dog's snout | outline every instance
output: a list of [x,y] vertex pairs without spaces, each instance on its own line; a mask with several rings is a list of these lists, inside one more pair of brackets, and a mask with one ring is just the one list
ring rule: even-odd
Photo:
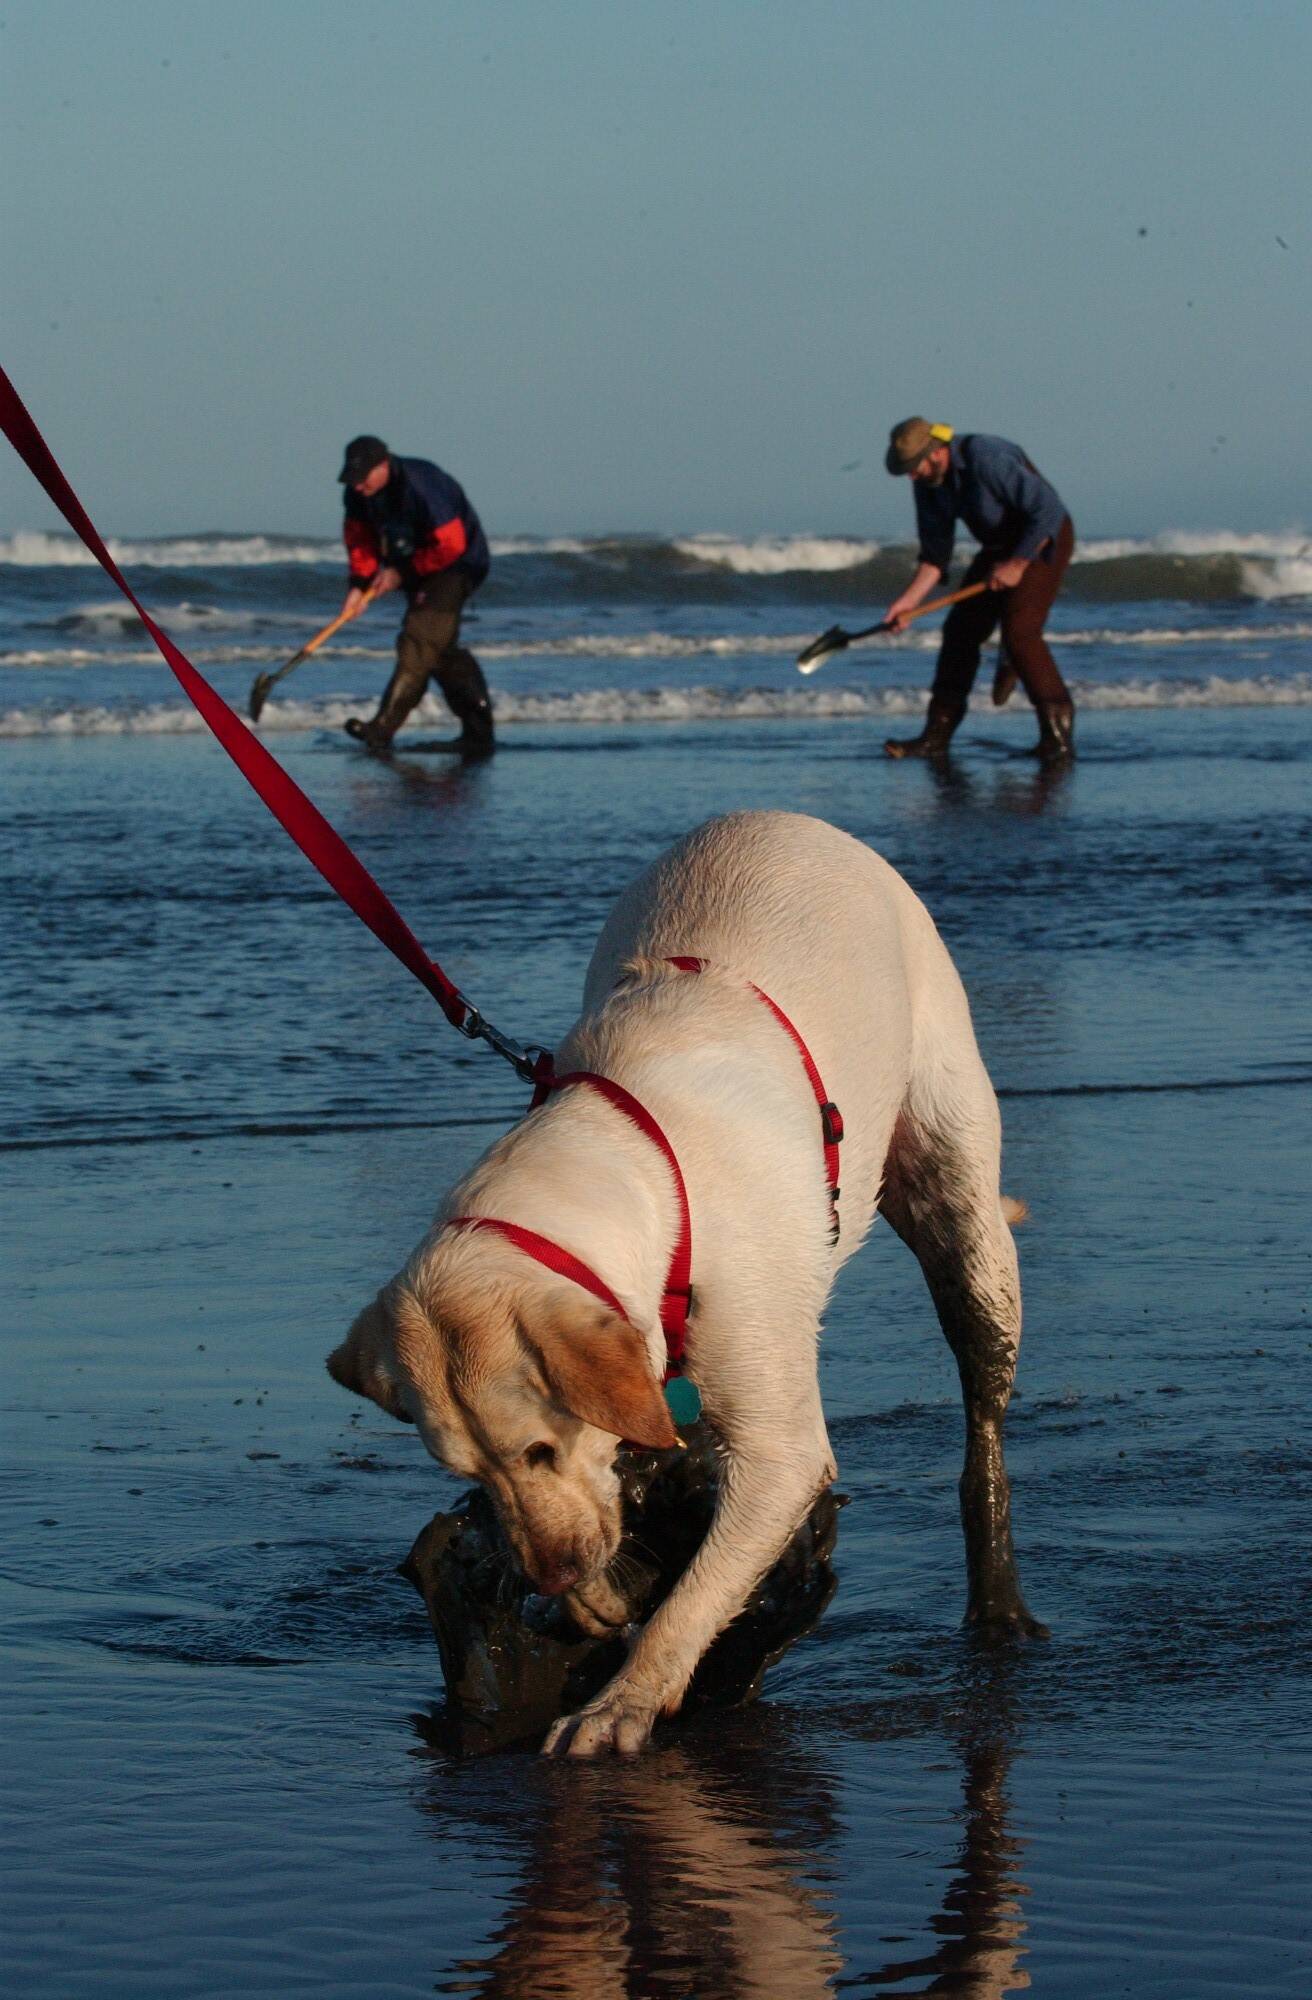
[[536,1564],[530,1579],[541,1595],[552,1596],[561,1595],[573,1588],[580,1580],[582,1572],[574,1562]]

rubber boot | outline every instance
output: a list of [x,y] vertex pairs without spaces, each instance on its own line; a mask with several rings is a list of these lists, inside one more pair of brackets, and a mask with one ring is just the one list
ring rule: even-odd
[[481,761],[491,756],[495,750],[492,708],[485,678],[475,657],[466,648],[456,648],[445,657],[436,677],[445,701],[461,725],[461,735],[451,746],[467,761]]
[[1036,702],[1040,733],[1034,752],[1043,765],[1054,765],[1074,758],[1073,731],[1074,713],[1073,704],[1068,701]]
[[398,663],[388,683],[376,714],[368,721],[355,717],[348,718],[344,725],[346,732],[375,754],[388,754],[394,736],[422,698],[428,679],[428,669],[412,648],[398,654]]
[[390,753],[392,732],[384,727],[378,717],[368,720],[356,717],[349,717],[343,725],[347,733],[373,753],[383,755]]
[[462,730],[458,744],[459,754],[467,761],[481,761],[492,756],[496,748],[490,702],[483,697],[462,717]]
[[947,755],[951,737],[965,713],[965,703],[950,703],[933,696],[930,701],[925,726],[920,735],[909,739],[887,739],[883,745],[885,754],[894,759],[912,758],[939,759]]

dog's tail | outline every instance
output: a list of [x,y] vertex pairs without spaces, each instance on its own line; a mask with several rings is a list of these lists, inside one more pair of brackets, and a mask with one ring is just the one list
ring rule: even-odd
[[1000,1198],[1003,1215],[1008,1225],[1014,1228],[1025,1222],[1029,1214],[1028,1206],[1023,1200],[1005,1195]]

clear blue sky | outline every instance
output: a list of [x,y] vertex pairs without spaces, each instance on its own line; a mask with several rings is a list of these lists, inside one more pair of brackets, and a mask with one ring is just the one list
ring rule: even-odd
[[[1017,437],[1056,482],[1086,532],[1305,526],[1312,207],[1307,130],[1312,24],[1310,0],[1081,0],[1077,7],[1017,0],[465,0],[6,0],[0,15],[0,356],[102,528],[122,534],[230,528],[333,532],[340,443],[362,429],[456,471],[494,531],[906,532],[910,498],[879,463],[889,425],[910,412]],[[53,525],[53,511],[0,444],[0,531]]]

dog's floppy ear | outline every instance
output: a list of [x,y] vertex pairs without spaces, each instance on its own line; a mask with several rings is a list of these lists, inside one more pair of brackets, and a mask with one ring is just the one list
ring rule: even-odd
[[390,1364],[395,1352],[394,1333],[387,1294],[383,1292],[357,1316],[345,1340],[327,1359],[328,1373],[344,1388],[374,1401],[389,1414],[405,1422],[414,1422],[402,1405],[398,1386]]
[[550,1293],[521,1327],[538,1355],[553,1397],[575,1417],[619,1438],[657,1448],[673,1447],[677,1438],[668,1406],[649,1363],[645,1343],[635,1326],[604,1307],[563,1289]]

